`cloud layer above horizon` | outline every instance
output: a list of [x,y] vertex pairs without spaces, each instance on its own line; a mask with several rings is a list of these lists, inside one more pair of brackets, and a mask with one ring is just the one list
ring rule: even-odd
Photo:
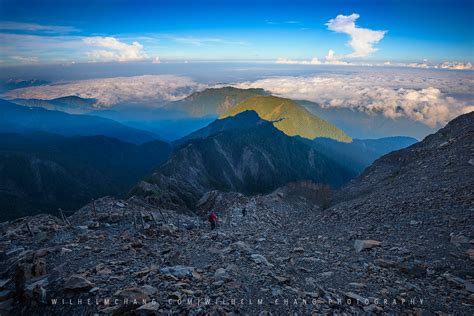
[[293,99],[312,101],[324,107],[343,107],[370,113],[381,113],[385,116],[393,119],[406,118],[423,123],[431,127],[442,126],[455,117],[462,114],[474,111],[474,94],[472,88],[474,84],[474,78],[454,74],[440,73],[435,74],[427,71],[414,73],[378,72],[374,71],[361,73],[343,74],[330,74],[300,77],[291,76],[267,78],[251,82],[243,82],[234,86],[241,88],[262,88],[276,95]]
[[142,76],[122,77],[106,78],[83,80],[17,89],[7,92],[4,96],[11,99],[16,98],[51,99],[67,96],[78,96],[82,98],[90,98],[97,99],[97,106],[109,107],[117,104],[130,102],[135,103],[139,102],[159,104],[164,101],[173,101],[181,99],[195,91],[205,89],[206,85],[198,83],[188,77],[172,75],[144,75]]

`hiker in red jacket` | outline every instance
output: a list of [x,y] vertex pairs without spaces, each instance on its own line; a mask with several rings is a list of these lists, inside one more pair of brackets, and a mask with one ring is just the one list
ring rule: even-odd
[[217,215],[214,211],[210,211],[212,212],[210,213],[208,219],[211,225],[211,230],[214,230],[216,228],[216,224],[218,219]]

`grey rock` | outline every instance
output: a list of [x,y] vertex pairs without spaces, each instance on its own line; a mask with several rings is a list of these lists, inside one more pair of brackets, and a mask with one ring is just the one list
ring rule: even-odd
[[366,249],[369,249],[380,246],[381,244],[381,242],[376,240],[355,240],[354,243],[354,249],[358,252],[360,252]]

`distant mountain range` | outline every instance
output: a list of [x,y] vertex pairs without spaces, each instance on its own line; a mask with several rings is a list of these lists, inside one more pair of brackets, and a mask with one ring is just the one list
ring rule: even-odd
[[[75,96],[69,96],[51,100],[25,99],[8,100],[11,102],[31,106],[37,106],[77,114],[90,114],[111,119],[128,126],[149,131],[171,141],[178,139],[196,130],[205,126],[237,104],[257,96],[266,96],[271,95],[262,89],[242,89],[231,87],[223,87],[221,88],[213,88],[194,93],[182,100],[154,105],[137,103],[119,104],[110,109],[94,108],[95,99],[85,99]],[[435,129],[424,124],[405,118],[389,118],[378,112],[369,113],[355,109],[340,107],[324,107],[313,102],[302,100],[294,100],[320,119],[330,122],[353,138],[377,138],[404,135],[421,139],[426,135],[435,131]]]
[[45,85],[49,83],[48,81],[36,79],[23,80],[19,79],[10,79],[2,82],[0,82],[0,93],[1,93],[16,89],[29,87],[36,86]]
[[49,100],[35,99],[19,99],[9,100],[14,103],[27,106],[36,107],[40,107],[51,110],[56,110],[65,112],[70,113],[82,114],[93,110],[93,105],[98,101],[95,99],[87,99],[76,96],[67,96]]
[[76,137],[65,137],[48,133],[14,134],[0,134],[0,221],[17,217],[35,214],[41,212],[46,212],[56,214],[59,207],[69,211],[74,211],[92,199],[108,195],[120,196],[126,193],[141,178],[150,173],[157,166],[167,159],[171,151],[171,145],[160,141],[155,141],[137,145],[102,136]]
[[18,105],[4,100],[0,100],[0,132],[5,133],[27,133],[40,131],[68,136],[83,136],[102,135],[115,138],[132,143],[142,143],[158,139],[159,137],[152,132],[135,129],[124,125],[109,119],[87,115],[78,115],[63,113],[65,112],[47,110],[41,107],[30,107]]

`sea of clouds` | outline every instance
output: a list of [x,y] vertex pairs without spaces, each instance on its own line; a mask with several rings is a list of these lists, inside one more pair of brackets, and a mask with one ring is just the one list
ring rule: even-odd
[[367,112],[382,112],[386,117],[393,118],[406,117],[433,127],[442,125],[457,116],[474,110],[474,78],[471,74],[463,74],[444,72],[416,72],[412,73],[404,71],[398,72],[392,71],[390,72],[370,72],[343,74],[326,74],[310,76],[294,76],[274,77],[240,83],[234,86],[241,88],[262,88],[276,95],[294,99],[313,101],[324,107],[345,107]]
[[[228,84],[241,88],[262,88],[276,95],[294,99],[313,101],[324,107],[345,107],[370,113],[379,112],[390,118],[404,117],[421,122],[432,127],[440,126],[457,116],[474,110],[474,77],[472,72],[418,69],[409,71],[405,69],[375,69],[368,71],[342,71],[335,72],[327,71],[312,75],[277,76]],[[199,83],[189,77],[172,75],[145,75],[143,76],[120,77],[74,81],[12,90],[3,96],[9,98],[27,98],[50,99],[71,95],[97,99],[100,106],[110,107],[116,104],[131,103],[163,104],[163,102],[179,100],[196,91],[202,90],[213,85]]]
[[129,103],[140,103],[140,102],[161,104],[164,101],[174,101],[184,98],[195,91],[204,89],[206,85],[198,83],[188,77],[169,75],[144,75],[142,76],[119,77],[82,80],[39,86],[17,89],[7,92],[4,96],[11,99],[17,98],[38,99],[52,99],[67,96],[78,96],[82,98],[92,98],[97,100],[97,105],[105,107],[110,107],[116,104]]

